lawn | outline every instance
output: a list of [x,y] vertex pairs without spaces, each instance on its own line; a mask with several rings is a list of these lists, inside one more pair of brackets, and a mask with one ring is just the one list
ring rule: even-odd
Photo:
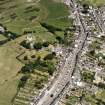
[[98,92],[96,98],[100,99],[105,102],[105,90],[102,90]]
[[0,41],[2,41],[7,39],[4,35],[0,34]]
[[40,4],[48,9],[48,15],[47,19],[51,19],[65,16],[68,16],[69,12],[68,14],[68,10],[67,6],[62,3],[58,3],[53,1],[54,0],[41,0],[40,3]]
[[[38,0],[33,1],[32,3],[25,0],[9,0],[7,3],[7,0],[3,0],[5,1],[0,1],[0,13],[2,14],[0,18],[0,23],[1,23],[5,26],[6,26],[9,31],[13,31],[12,32],[17,34],[18,35],[23,35],[24,31],[28,31],[29,30],[37,32],[34,34],[37,40],[37,41],[41,41],[45,40],[46,41],[48,40],[52,42],[55,42],[56,40],[55,36],[47,30],[38,24],[40,24],[40,22],[44,22],[55,27],[57,27],[63,29],[63,30],[68,27],[72,25],[72,20],[68,19],[69,11],[68,12],[68,7],[64,4],[62,3],[58,0],[42,0],[38,3],[35,2]],[[62,31],[61,33],[63,33]]]
[[35,1],[32,3],[30,3],[25,0],[11,0],[7,2],[6,0],[3,1],[0,1],[0,10],[1,8],[0,13],[2,14],[0,18],[0,23],[1,23],[5,26],[6,26],[8,30],[13,32],[19,35],[21,35],[23,32],[24,28],[32,28],[32,30],[35,25],[35,22],[33,22],[37,17],[40,13],[39,14],[40,10],[38,5],[36,5]]
[[[17,34],[18,35],[23,35],[23,32],[29,30],[33,31],[37,31],[38,33],[34,34],[38,37],[38,39],[42,41],[42,39],[47,39],[53,41],[55,41],[55,36],[53,36],[53,34],[46,32],[42,32],[44,31],[48,31],[42,28],[44,27],[39,26],[39,23],[43,21],[44,22],[50,25],[55,26],[62,29],[66,29],[65,28],[70,26],[71,22],[68,18],[67,18],[69,14],[68,7],[64,4],[60,2],[56,2],[56,0],[41,0],[37,5],[35,1],[31,3],[30,3],[25,0],[11,0],[7,2],[6,0],[3,1],[0,1],[0,13],[2,14],[0,18],[0,23],[1,23],[5,26],[6,26],[9,31],[13,31],[12,32]],[[40,27],[39,29],[37,28],[38,26]]]
[[[1,84],[0,87],[0,105],[10,105],[13,103],[11,102],[17,91],[17,88],[18,82],[20,78],[18,77],[13,77],[15,78],[7,79],[9,80],[4,82],[6,83]],[[5,79],[4,77],[2,80]],[[3,70],[3,69],[2,68],[2,70]],[[5,74],[5,73],[4,72],[4,74]]]
[[104,89],[102,90],[99,89],[97,93],[98,94],[93,95],[89,93],[85,93],[85,98],[84,96],[85,101],[90,103],[92,105],[105,105],[105,90]]
[[69,14],[68,7],[66,5],[60,2],[57,2],[53,0],[41,0],[40,3],[43,7],[45,7],[48,13],[48,14],[47,18],[42,22],[44,22],[50,25],[56,26],[56,27],[64,29],[69,26],[71,22],[69,22],[71,21],[67,18]]
[[78,97],[74,96],[69,96],[68,100],[66,104],[67,105],[75,105],[76,102],[78,102]]
[[[81,0],[82,5],[83,4],[86,3],[90,5],[97,6],[104,6],[105,4],[105,0]],[[78,1],[80,0],[76,0]]]
[[16,54],[12,48],[10,48],[14,45],[11,45],[10,43],[5,45],[1,47],[0,48],[0,105],[11,105],[11,101],[14,96],[15,95],[17,90],[18,81],[20,77],[21,76],[17,76],[17,73],[20,69],[22,65],[17,59],[16,61]]

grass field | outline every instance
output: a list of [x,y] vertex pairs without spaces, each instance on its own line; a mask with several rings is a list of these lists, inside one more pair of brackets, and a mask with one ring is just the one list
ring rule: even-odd
[[20,35],[23,33],[24,28],[34,28],[35,24],[35,23],[32,22],[37,18],[37,17],[39,14],[40,10],[38,5],[36,5],[36,2],[30,3],[25,0],[10,0],[8,3],[7,0],[3,0],[5,1],[0,1],[0,13],[2,14],[0,19],[0,23],[1,23],[7,27],[8,29],[9,30]]
[[0,34],[0,41],[2,41],[7,39],[4,35]]
[[48,15],[47,19],[51,19],[60,17],[65,16],[69,15],[68,14],[68,10],[66,6],[62,3],[58,3],[53,1],[54,0],[41,0],[40,3],[41,5],[46,7],[48,11]]
[[97,94],[96,98],[100,99],[105,102],[105,89],[100,91],[97,93]]
[[43,27],[39,24],[40,25],[35,26],[35,31],[37,32],[33,34],[34,38],[36,42],[41,42],[45,41],[52,42],[52,43],[56,41],[55,37],[52,33],[48,32],[48,30]]
[[[105,0],[81,0],[81,3],[86,3],[90,5],[97,6],[104,6],[105,4]],[[78,1],[80,0],[76,0]]]
[[[44,22],[55,27],[57,27],[63,29],[63,30],[71,25],[72,22],[66,17],[70,14],[69,13],[67,6],[66,6],[58,0],[41,0],[38,4],[36,1],[38,0],[36,0],[32,2],[28,2],[25,0],[13,0],[7,1],[9,0],[3,0],[5,1],[0,1],[0,12],[1,14],[0,19],[0,23],[1,23],[5,26],[6,26],[9,31],[13,31],[12,32],[17,34],[18,35],[23,35],[23,32],[29,30],[33,31],[37,31],[35,35],[40,39],[38,40],[45,39],[50,39],[52,42],[56,40],[54,35],[50,34],[52,33],[44,32],[43,33],[43,29],[45,31],[45,29],[43,27],[39,26],[39,22]],[[38,26],[39,28],[39,29],[37,28]]]
[[48,15],[46,19],[45,18],[44,22],[50,25],[52,25],[59,28],[64,29],[69,26],[70,26],[70,21],[67,17],[69,14],[68,7],[62,3],[56,2],[55,2],[52,0],[41,0],[40,3],[41,5],[47,9]]
[[9,45],[7,45],[0,47],[0,105],[11,105],[11,101],[15,94],[16,94],[18,82],[20,78],[20,76],[17,76],[17,73],[20,69],[22,65],[19,61],[17,61],[15,57],[16,55],[16,54],[12,48],[11,47],[15,45],[7,44]]

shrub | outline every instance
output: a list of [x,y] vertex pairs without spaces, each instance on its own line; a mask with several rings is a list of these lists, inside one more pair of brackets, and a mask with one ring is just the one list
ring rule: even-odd
[[22,76],[18,85],[18,88],[23,88],[25,85],[29,77],[29,75],[26,75]]
[[26,65],[22,67],[21,70],[22,73],[28,73],[32,72],[33,68],[33,64],[31,63],[27,64],[24,64]]
[[26,56],[24,56],[24,60],[28,60],[28,57]]
[[56,37],[56,38],[59,42],[60,44],[64,43],[64,40],[59,36]]
[[43,88],[44,85],[43,85],[41,80],[37,80],[36,82],[35,80],[35,86],[38,90],[39,89]]
[[95,50],[91,50],[89,53],[93,56],[94,56],[95,52]]
[[27,49],[31,48],[30,47],[30,44],[25,42],[27,41],[25,40],[21,42],[20,45]]
[[94,78],[94,76],[95,74],[91,72],[83,72],[82,75],[83,80],[86,82],[93,82]]
[[39,42],[37,43],[35,43],[34,46],[35,49],[38,50],[42,48],[42,44]]
[[44,42],[43,45],[44,47],[48,47],[49,46],[49,42]]
[[50,62],[46,62],[48,69],[48,71],[49,75],[53,75],[53,73],[56,69],[54,63]]
[[49,25],[45,23],[41,23],[42,26],[44,27],[50,32],[54,34],[55,34],[55,31],[62,31],[62,29],[55,27],[51,25]]
[[53,53],[49,54],[44,57],[44,60],[52,60],[55,56],[56,55],[54,51]]
[[33,55],[32,54],[31,58],[35,58],[37,56]]

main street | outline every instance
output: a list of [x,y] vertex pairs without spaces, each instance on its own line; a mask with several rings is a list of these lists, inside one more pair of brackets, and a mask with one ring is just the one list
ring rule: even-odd
[[74,47],[72,53],[69,54],[68,58],[66,58],[66,61],[64,67],[63,66],[62,70],[58,76],[56,80],[52,85],[50,88],[51,89],[45,89],[44,93],[42,93],[40,99],[36,101],[34,105],[55,105],[57,101],[60,97],[60,95],[62,95],[64,93],[68,86],[70,86],[70,82],[72,78],[73,72],[74,72],[77,60],[77,58],[83,47],[85,42],[88,35],[85,24],[86,23],[82,22],[78,7],[77,6],[75,2],[73,1],[71,1],[72,4],[74,8],[75,13],[75,17],[78,17],[78,22],[80,25],[81,30],[81,34],[77,40],[75,40],[74,44],[78,46]]

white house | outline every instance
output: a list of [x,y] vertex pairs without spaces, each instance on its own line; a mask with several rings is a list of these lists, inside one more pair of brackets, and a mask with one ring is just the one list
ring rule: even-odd
[[0,26],[0,32],[3,33],[5,32],[5,28],[2,26]]

